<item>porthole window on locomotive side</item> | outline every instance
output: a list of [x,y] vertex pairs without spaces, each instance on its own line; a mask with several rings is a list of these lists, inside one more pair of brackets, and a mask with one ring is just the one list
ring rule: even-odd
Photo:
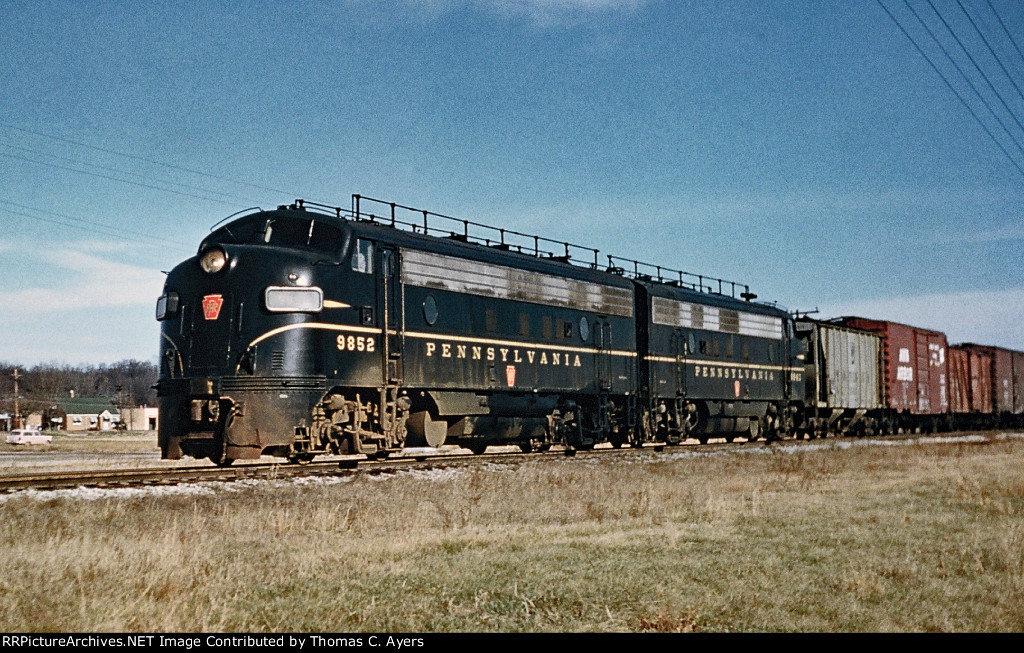
[[688,348],[687,353],[691,354],[695,352],[696,349],[695,344],[695,337],[693,333],[688,334],[687,342]]
[[589,337],[589,322],[587,316],[580,317],[579,326],[579,333],[580,337],[583,341],[587,341]]
[[359,272],[369,274],[373,273],[373,245],[372,241],[361,239],[357,239],[354,244],[352,258],[352,270]]
[[423,306],[424,318],[427,324],[433,326],[437,320],[438,314],[438,310],[436,302],[432,295],[428,295],[423,302]]

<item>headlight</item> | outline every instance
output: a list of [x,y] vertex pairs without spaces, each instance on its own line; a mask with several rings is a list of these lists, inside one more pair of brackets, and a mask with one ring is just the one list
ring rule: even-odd
[[207,274],[213,274],[218,272],[225,267],[227,260],[227,255],[220,247],[213,247],[205,252],[200,259],[200,266]]
[[158,300],[156,306],[156,320],[161,321],[177,313],[179,301],[179,296],[174,292],[161,296]]
[[266,288],[264,294],[265,305],[268,311],[273,312],[320,312],[323,307],[323,291],[317,287],[292,287],[272,286]]

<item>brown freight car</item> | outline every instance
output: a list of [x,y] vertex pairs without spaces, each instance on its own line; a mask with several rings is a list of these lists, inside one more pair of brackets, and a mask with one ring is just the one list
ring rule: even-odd
[[1016,396],[1023,388],[1019,384],[1024,376],[1024,368],[1015,374],[1014,365],[1015,360],[1024,367],[1024,354],[998,347],[967,343],[959,346],[965,350],[990,357],[991,392],[992,402],[991,409],[994,415],[998,416],[1002,422],[1008,425],[1013,421],[1012,416],[1024,413],[1024,399],[1018,402]]
[[948,358],[949,388],[949,402],[951,411],[956,414],[962,414],[971,412],[969,351],[951,345],[947,353]]
[[992,382],[991,369],[992,357],[984,352],[952,344],[947,350],[949,382],[950,407],[959,428],[981,428],[992,425]]
[[947,356],[948,342],[943,333],[893,322],[849,316],[836,320],[845,326],[861,329],[880,335],[883,341],[883,383],[886,404],[889,409],[910,418],[900,426],[918,426],[938,427],[938,420],[929,418],[945,417],[949,410]]
[[1017,418],[1014,425],[1021,425],[1021,416],[1024,416],[1024,352],[1016,351],[1012,351],[1013,371],[1013,384],[1014,390],[1013,413]]

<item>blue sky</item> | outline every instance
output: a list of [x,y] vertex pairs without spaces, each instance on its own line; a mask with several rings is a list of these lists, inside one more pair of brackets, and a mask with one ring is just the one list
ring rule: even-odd
[[[761,298],[828,317],[854,313],[943,330],[953,342],[972,341],[1024,349],[1024,177],[884,11],[887,6],[970,102],[969,90],[901,0],[665,2],[653,0],[424,0],[307,2],[10,2],[0,3],[0,226],[0,361],[104,364],[127,358],[156,360],[159,333],[152,311],[166,271],[191,253],[212,224],[236,210],[306,199],[348,207],[352,192],[599,248],[604,252],[748,283]],[[962,0],[1018,84],[1024,79],[1024,61],[1001,32],[996,14],[1019,43],[1024,43],[1024,7],[1004,0]],[[953,0],[931,0],[962,38],[1016,116],[1024,116],[1024,98],[1010,85]],[[1006,137],[978,99],[971,106],[1022,167],[1024,134],[1000,105],[989,99],[1017,140]],[[936,31],[943,27],[925,0],[909,0]]]

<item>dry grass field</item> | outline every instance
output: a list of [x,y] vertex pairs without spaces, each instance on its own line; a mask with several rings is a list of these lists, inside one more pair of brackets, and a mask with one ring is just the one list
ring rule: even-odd
[[0,496],[0,631],[132,631],[460,631],[1024,631],[1024,440],[1004,437],[979,444],[924,442],[813,451],[752,444],[728,455],[693,455],[694,448],[401,473],[351,476],[334,482],[265,482],[184,488],[171,492],[62,493]]
[[56,452],[93,453],[118,452],[116,453],[143,452],[151,453],[158,452],[156,431],[96,432],[70,435],[60,431],[46,431],[54,437],[49,445],[10,445],[0,438],[0,453]]

